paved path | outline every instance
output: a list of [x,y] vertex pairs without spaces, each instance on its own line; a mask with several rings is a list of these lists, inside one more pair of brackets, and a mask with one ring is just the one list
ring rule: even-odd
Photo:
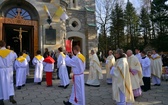
[[[64,89],[57,87],[59,84],[59,80],[53,80],[53,87],[46,87],[45,82],[44,80],[42,83],[42,85],[37,85],[33,83],[27,83],[25,87],[24,87],[20,90],[15,89],[15,98],[17,101],[17,105],[63,105],[62,101],[64,100],[68,100],[69,95],[70,95],[72,83],[72,81],[71,80],[71,85],[66,89]],[[91,87],[85,86],[86,100],[86,105],[115,105],[115,103],[112,99],[112,91],[111,86],[106,84],[105,81],[105,74],[103,80],[101,80],[101,86],[99,87]],[[168,105],[168,82],[163,81],[161,86],[152,86],[152,90],[149,91],[144,93],[143,94],[141,97],[137,98],[135,103],[132,105]],[[85,74],[85,82],[86,80],[88,75],[88,71],[86,71]],[[12,105],[10,102],[6,101],[5,100],[5,105]],[[103,69],[104,73],[106,72]],[[31,77],[30,75],[29,79]]]

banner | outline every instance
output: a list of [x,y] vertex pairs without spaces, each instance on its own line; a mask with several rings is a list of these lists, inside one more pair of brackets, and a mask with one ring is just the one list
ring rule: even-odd
[[70,40],[66,40],[66,44],[65,47],[67,52],[72,52],[72,41]]

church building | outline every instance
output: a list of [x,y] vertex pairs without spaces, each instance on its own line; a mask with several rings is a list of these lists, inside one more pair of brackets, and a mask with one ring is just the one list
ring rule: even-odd
[[[0,40],[4,40],[9,46],[14,49],[17,53],[23,50],[29,51],[30,56],[33,57],[38,49],[44,52],[44,48],[48,48],[50,52],[51,50],[55,50],[59,47],[65,47],[65,40],[73,40],[72,45],[79,45],[81,48],[83,54],[89,59],[89,51],[93,49],[93,50],[97,50],[97,44],[98,42],[97,37],[95,9],[95,0],[0,0]],[[57,10],[59,5],[61,6],[67,14],[69,18],[65,21],[59,19],[61,18],[54,15]],[[51,24],[45,9],[44,11],[44,6],[47,6],[50,13],[52,17],[52,21]]]

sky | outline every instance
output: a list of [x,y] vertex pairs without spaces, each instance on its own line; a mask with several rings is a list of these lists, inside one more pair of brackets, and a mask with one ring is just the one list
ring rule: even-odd
[[[136,9],[139,14],[141,7],[141,0],[130,0],[130,1]],[[125,4],[127,1],[128,0],[124,0]]]

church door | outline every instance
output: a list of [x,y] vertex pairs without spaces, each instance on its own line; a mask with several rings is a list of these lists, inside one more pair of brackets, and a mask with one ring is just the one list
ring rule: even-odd
[[28,52],[31,57],[33,57],[38,49],[38,22],[33,20],[31,20],[31,17],[27,11],[21,8],[13,8],[6,13],[6,17],[0,17],[0,40],[5,40],[7,44],[7,46],[9,45],[17,54],[22,51],[25,50]]

